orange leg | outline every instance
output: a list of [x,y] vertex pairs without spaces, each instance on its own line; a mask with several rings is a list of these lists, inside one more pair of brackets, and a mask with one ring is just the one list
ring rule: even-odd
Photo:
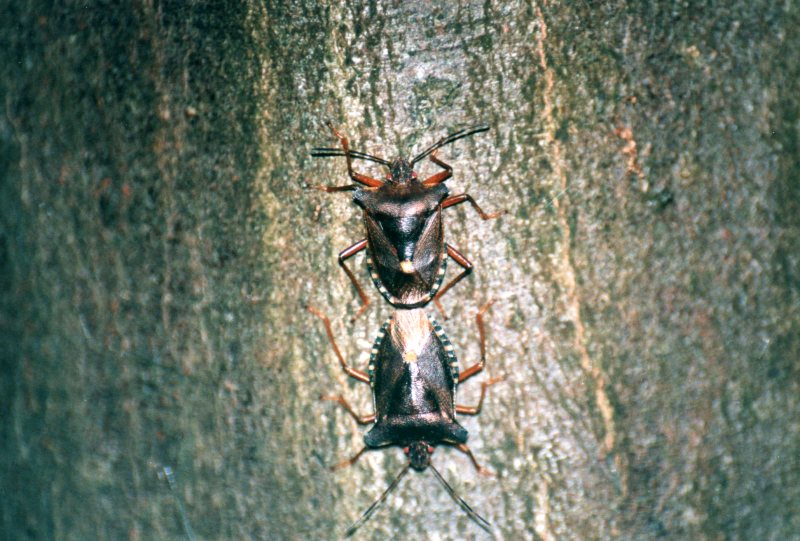
[[484,220],[496,218],[506,213],[505,210],[498,211],[493,213],[485,213],[477,204],[471,196],[465,193],[463,194],[451,196],[445,199],[442,204],[443,209],[460,204],[466,201],[470,203],[475,210],[480,216]]
[[347,165],[348,173],[351,179],[356,182],[371,187],[379,187],[385,184],[381,181],[359,173],[354,171],[352,165],[352,157],[350,153],[348,138],[333,127],[332,123],[328,122],[327,124],[335,136],[339,139],[345,154]]
[[448,319],[443,307],[439,299],[451,288],[467,275],[472,272],[473,266],[467,258],[457,250],[447,243],[446,248],[448,256],[450,257],[464,269],[461,273],[442,288],[435,296],[433,300],[437,308],[442,315],[444,321]]
[[476,316],[476,322],[479,330],[480,350],[481,357],[479,362],[459,374],[458,382],[459,384],[483,370],[485,365],[485,354],[486,350],[485,343],[485,332],[483,322],[483,315],[494,302],[493,300],[489,300],[478,312]]
[[362,382],[369,383],[369,376],[365,373],[359,370],[355,369],[348,365],[345,359],[339,349],[335,341],[332,330],[330,320],[322,312],[308,305],[307,310],[321,319],[322,319],[325,327],[328,338],[341,365],[345,372],[350,376]]
[[454,446],[460,451],[466,454],[470,459],[473,465],[479,474],[487,476],[494,476],[495,474],[486,468],[480,465],[469,448],[466,444],[459,444]]
[[[373,423],[376,417],[375,414],[370,414],[361,416],[357,414],[350,404],[346,400],[342,395],[324,395],[319,398],[325,401],[331,401],[336,402],[346,409],[347,412],[355,419],[357,423],[363,425]],[[481,396],[481,403],[483,399]],[[479,404],[478,408],[480,408]]]
[[437,173],[422,181],[422,184],[426,186],[433,186],[444,182],[452,176],[452,167],[439,159],[436,156],[438,149],[430,153],[430,160],[444,169],[444,171]]
[[483,381],[481,385],[481,393],[477,406],[468,406],[456,405],[456,413],[462,414],[475,415],[479,414],[482,408],[482,407],[486,393],[486,389],[490,386],[504,380],[502,376]]
[[347,467],[351,466],[363,455],[366,450],[367,452],[367,447],[362,447],[356,454],[349,459],[336,464],[329,469],[333,471]]
[[347,275],[356,290],[361,301],[361,305],[356,314],[351,318],[351,322],[355,321],[367,308],[370,302],[362,287],[349,267],[345,266],[345,261],[367,247],[367,239],[362,239],[341,252],[338,257],[339,264]]

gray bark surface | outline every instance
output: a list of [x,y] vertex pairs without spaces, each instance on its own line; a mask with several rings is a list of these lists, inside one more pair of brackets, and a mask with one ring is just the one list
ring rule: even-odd
[[[319,321],[302,308],[310,303],[331,316],[339,345],[351,363],[363,366],[378,327],[392,311],[369,283],[361,257],[352,262],[373,303],[352,325],[359,299],[336,263],[336,253],[363,237],[360,215],[347,196],[306,190],[306,184],[346,184],[344,159],[310,159],[313,146],[335,146],[326,119],[350,135],[354,148],[387,157],[420,149],[458,127],[486,121],[493,129],[442,150],[440,157],[454,166],[451,193],[469,192],[485,210],[508,209],[504,218],[483,222],[466,204],[446,211],[447,239],[475,264],[475,273],[445,296],[446,330],[464,367],[479,358],[474,313],[489,298],[487,375],[506,378],[491,388],[482,414],[464,420],[475,456],[498,476],[479,477],[463,454],[441,446],[432,460],[461,496],[494,524],[497,539],[574,540],[800,540],[800,34],[800,10],[792,2],[346,2],[66,2],[63,8],[33,0],[6,3],[0,26],[0,364],[0,537],[4,539],[186,539],[190,528],[197,539],[335,539],[377,498],[405,462],[397,448],[368,453],[352,468],[332,472],[327,468],[360,449],[364,428],[319,395],[343,393],[361,413],[371,413],[370,391],[341,372]],[[487,539],[428,473],[409,475],[356,539]],[[459,403],[477,401],[478,378],[459,389]],[[173,491],[164,476],[166,466],[176,473]],[[381,176],[381,169],[360,163],[362,171]]]

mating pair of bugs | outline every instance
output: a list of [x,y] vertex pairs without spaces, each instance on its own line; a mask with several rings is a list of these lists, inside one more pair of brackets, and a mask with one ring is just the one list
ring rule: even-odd
[[[363,210],[367,236],[339,253],[339,263],[355,287],[362,304],[353,320],[367,308],[369,300],[346,261],[362,250],[367,250],[367,267],[373,283],[385,299],[397,309],[381,328],[371,350],[368,372],[349,366],[336,344],[329,319],[314,307],[308,310],[323,320],[329,340],[342,367],[349,376],[372,387],[375,414],[359,416],[342,395],[322,397],[341,404],[359,424],[375,424],[364,438],[365,446],[350,459],[333,468],[353,465],[366,450],[393,445],[401,445],[410,460],[386,490],[346,532],[348,537],[368,519],[411,468],[422,471],[429,468],[463,510],[485,530],[490,524],[460,498],[430,462],[435,445],[448,444],[466,453],[479,473],[488,473],[479,464],[466,444],[468,433],[455,419],[456,414],[476,414],[480,412],[487,388],[500,378],[483,381],[478,405],[472,406],[455,405],[456,386],[483,370],[485,362],[485,334],[482,318],[491,301],[481,308],[476,317],[480,341],[481,360],[460,373],[453,347],[437,322],[421,309],[432,301],[444,315],[439,298],[472,271],[472,263],[454,247],[444,241],[442,210],[468,201],[484,220],[498,217],[502,212],[486,214],[468,194],[450,195],[444,182],[452,176],[452,167],[436,156],[440,148],[462,138],[488,130],[488,126],[477,126],[455,132],[439,140],[409,161],[403,158],[390,161],[349,148],[348,139],[329,124],[342,148],[314,148],[311,155],[317,157],[346,157],[348,175],[354,183],[342,186],[313,186],[325,192],[354,191],[353,201]],[[389,168],[384,181],[356,172],[352,167],[355,159],[374,162]],[[420,181],[413,165],[426,158],[443,170]],[[461,266],[461,272],[443,287],[448,257]]]

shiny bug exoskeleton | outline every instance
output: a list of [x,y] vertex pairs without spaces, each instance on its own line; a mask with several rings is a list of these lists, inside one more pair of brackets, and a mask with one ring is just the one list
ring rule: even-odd
[[358,415],[342,395],[321,397],[339,403],[361,424],[374,424],[364,437],[365,446],[349,460],[336,465],[333,469],[354,464],[365,451],[394,445],[402,447],[410,460],[386,490],[347,531],[348,536],[365,522],[411,468],[420,471],[430,469],[452,497],[477,524],[488,531],[489,523],[472,510],[468,504],[458,496],[430,462],[436,445],[450,445],[465,453],[480,473],[488,473],[477,461],[466,444],[468,433],[456,420],[456,414],[479,414],[487,388],[501,378],[487,380],[482,383],[480,399],[476,406],[460,406],[455,403],[457,385],[483,370],[485,363],[485,337],[482,316],[492,303],[487,303],[475,316],[479,331],[481,360],[460,373],[453,347],[439,324],[421,309],[397,310],[382,326],[372,348],[367,372],[352,368],[337,347],[329,319],[313,307],[308,309],[323,320],[329,340],[342,367],[349,376],[371,385],[375,412],[370,415]]
[[[311,155],[317,157],[342,156],[346,158],[348,173],[354,184],[339,186],[313,186],[325,192],[354,191],[353,201],[362,209],[367,236],[339,253],[339,263],[355,287],[362,303],[354,319],[367,308],[369,300],[355,276],[344,261],[367,248],[367,266],[373,283],[385,299],[395,307],[407,309],[421,307],[433,300],[440,311],[445,314],[438,298],[473,270],[471,262],[453,246],[445,242],[442,210],[468,201],[484,220],[498,217],[503,211],[486,214],[468,194],[450,195],[444,182],[452,176],[452,167],[436,157],[437,150],[459,139],[488,130],[488,126],[478,126],[458,131],[443,138],[410,160],[401,157],[391,161],[358,151],[350,150],[348,139],[329,124],[332,131],[341,142],[342,148],[314,148]],[[389,168],[384,181],[354,171],[352,164],[353,159],[371,161]],[[413,166],[426,157],[444,170],[423,180],[419,180]],[[448,256],[462,267],[462,272],[443,287]]]

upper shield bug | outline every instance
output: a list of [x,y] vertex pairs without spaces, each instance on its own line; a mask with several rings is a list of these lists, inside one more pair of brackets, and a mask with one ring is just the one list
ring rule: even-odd
[[367,373],[349,366],[336,344],[330,322],[326,316],[314,308],[307,309],[323,320],[329,340],[342,367],[348,375],[372,386],[375,414],[359,416],[342,395],[321,397],[341,404],[359,424],[375,424],[364,437],[365,446],[348,460],[336,465],[334,469],[354,464],[366,450],[395,445],[403,447],[409,461],[386,490],[347,531],[345,536],[351,535],[366,521],[411,468],[420,471],[430,468],[449,494],[476,523],[488,531],[491,525],[459,497],[430,462],[436,445],[445,444],[453,446],[468,456],[479,473],[490,474],[477,461],[466,444],[468,433],[456,420],[456,414],[479,414],[488,387],[502,379],[498,378],[483,381],[478,405],[472,406],[455,405],[456,388],[459,384],[483,370],[485,363],[485,336],[482,318],[491,302],[481,308],[476,317],[479,332],[481,360],[460,374],[453,347],[440,326],[421,309],[397,310],[382,326],[372,347]]
[[[440,312],[445,313],[438,298],[473,270],[471,262],[454,247],[444,241],[444,231],[441,210],[468,201],[484,220],[499,217],[504,211],[485,213],[469,194],[450,195],[444,182],[452,176],[452,167],[438,158],[437,153],[440,148],[462,138],[489,130],[488,126],[482,125],[460,130],[441,139],[410,160],[400,157],[391,161],[349,148],[349,139],[328,123],[329,128],[340,141],[342,148],[314,148],[310,154],[315,157],[344,156],[346,160],[348,173],[354,184],[339,186],[312,186],[316,189],[328,192],[354,191],[353,201],[362,209],[367,236],[342,251],[338,257],[339,263],[355,287],[362,303],[353,320],[367,308],[369,300],[355,276],[345,261],[366,248],[368,270],[375,286],[386,300],[397,308],[418,308],[433,300]],[[388,170],[384,181],[354,171],[352,163],[355,158],[384,165]],[[443,170],[423,180],[418,179],[413,166],[427,157]],[[442,287],[445,275],[448,256],[462,267],[462,272]]]

